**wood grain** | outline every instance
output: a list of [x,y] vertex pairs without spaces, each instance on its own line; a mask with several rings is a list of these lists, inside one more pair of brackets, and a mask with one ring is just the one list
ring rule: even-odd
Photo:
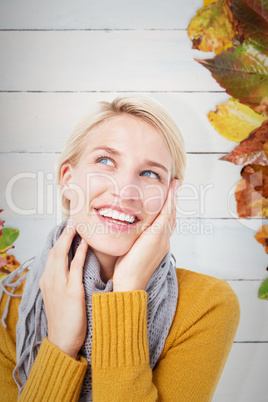
[[[20,92],[13,93],[1,92],[0,97],[0,121],[1,131],[6,138],[1,145],[1,152],[61,152],[65,141],[72,129],[80,118],[86,111],[90,104],[99,101],[111,101],[118,96],[127,96],[121,92],[101,93],[90,92],[86,93],[32,93]],[[227,140],[218,134],[208,122],[207,115],[210,110],[215,110],[216,105],[230,98],[225,93],[199,93],[195,92],[189,93],[182,92],[174,93],[156,93],[140,92],[142,96],[148,96],[161,103],[174,118],[180,127],[184,136],[187,152],[230,152],[236,144]],[[131,92],[127,95],[138,95]]]
[[164,2],[149,0],[137,0],[134,2],[131,0],[113,0],[112,2],[108,0],[97,1],[91,0],[48,0],[44,1],[40,0],[9,0],[0,3],[0,29],[80,29],[186,29],[188,22],[194,15],[196,10],[202,6],[202,0],[192,0],[190,8],[188,3],[182,0],[167,0]]
[[211,78],[211,74],[192,58],[202,56],[195,51],[191,49],[191,43],[187,36],[186,31],[155,31],[74,31],[0,31],[0,51],[1,55],[0,76],[0,90],[9,91],[165,91],[222,91],[219,85]]

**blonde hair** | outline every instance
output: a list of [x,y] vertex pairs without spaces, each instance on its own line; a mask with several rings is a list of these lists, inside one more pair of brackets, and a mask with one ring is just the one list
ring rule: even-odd
[[[182,184],[184,177],[187,162],[186,158],[185,143],[181,132],[177,124],[168,112],[157,102],[148,97],[142,96],[128,96],[124,97],[117,97],[111,102],[102,101],[92,104],[86,114],[81,119],[75,127],[66,142],[63,150],[58,160],[57,167],[57,180],[58,188],[60,191],[61,175],[61,168],[64,163],[68,162],[75,168],[94,128],[108,119],[122,113],[126,113],[139,118],[153,126],[157,129],[165,140],[172,157],[172,167],[171,178],[178,178]],[[63,194],[61,201],[63,210],[70,211],[70,202]],[[70,217],[64,212],[65,218]]]

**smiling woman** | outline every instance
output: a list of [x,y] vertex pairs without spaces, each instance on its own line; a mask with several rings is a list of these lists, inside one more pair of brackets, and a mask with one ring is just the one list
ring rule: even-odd
[[[21,284],[20,279],[14,284],[14,275],[1,284],[3,295],[0,307],[0,313],[8,316],[0,331],[2,340],[0,344],[1,381],[6,390],[6,401],[18,400],[111,401],[209,401],[212,397],[231,348],[239,320],[239,303],[232,289],[225,281],[176,267],[170,249],[170,239],[176,223],[177,190],[184,177],[186,158],[183,138],[172,117],[157,103],[148,98],[138,96],[118,98],[111,103],[101,102],[93,105],[72,132],[58,161],[58,182],[62,199],[64,221],[50,232],[43,250],[35,260],[26,276],[26,284]],[[11,285],[14,289],[14,296],[23,296],[20,303],[17,298],[8,298]]]

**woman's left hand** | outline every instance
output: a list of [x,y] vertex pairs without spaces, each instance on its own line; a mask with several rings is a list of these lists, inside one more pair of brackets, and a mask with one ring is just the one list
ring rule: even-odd
[[113,292],[122,291],[145,290],[147,284],[150,278],[170,248],[170,238],[176,226],[176,215],[177,193],[179,181],[174,178],[171,182],[166,200],[159,214],[152,223],[139,237],[135,242],[126,255],[117,258],[113,278]]

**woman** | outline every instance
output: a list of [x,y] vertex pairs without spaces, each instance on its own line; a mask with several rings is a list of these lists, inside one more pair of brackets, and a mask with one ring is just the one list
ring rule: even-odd
[[26,284],[21,285],[22,279],[13,286],[15,296],[23,294],[21,302],[7,294],[12,278],[4,285],[0,313],[6,315],[5,325],[1,329],[1,378],[7,401],[16,400],[19,392],[19,400],[50,401],[142,401],[207,401],[211,400],[232,345],[239,321],[239,305],[236,295],[225,281],[183,269],[175,269],[170,251],[170,238],[176,224],[177,189],[184,176],[186,158],[182,136],[174,121],[160,105],[148,98],[138,97],[116,98],[112,103],[102,102],[92,105],[90,111],[78,124],[69,138],[59,160],[58,181],[61,187],[65,220],[50,233],[42,253],[36,258],[27,275]]

